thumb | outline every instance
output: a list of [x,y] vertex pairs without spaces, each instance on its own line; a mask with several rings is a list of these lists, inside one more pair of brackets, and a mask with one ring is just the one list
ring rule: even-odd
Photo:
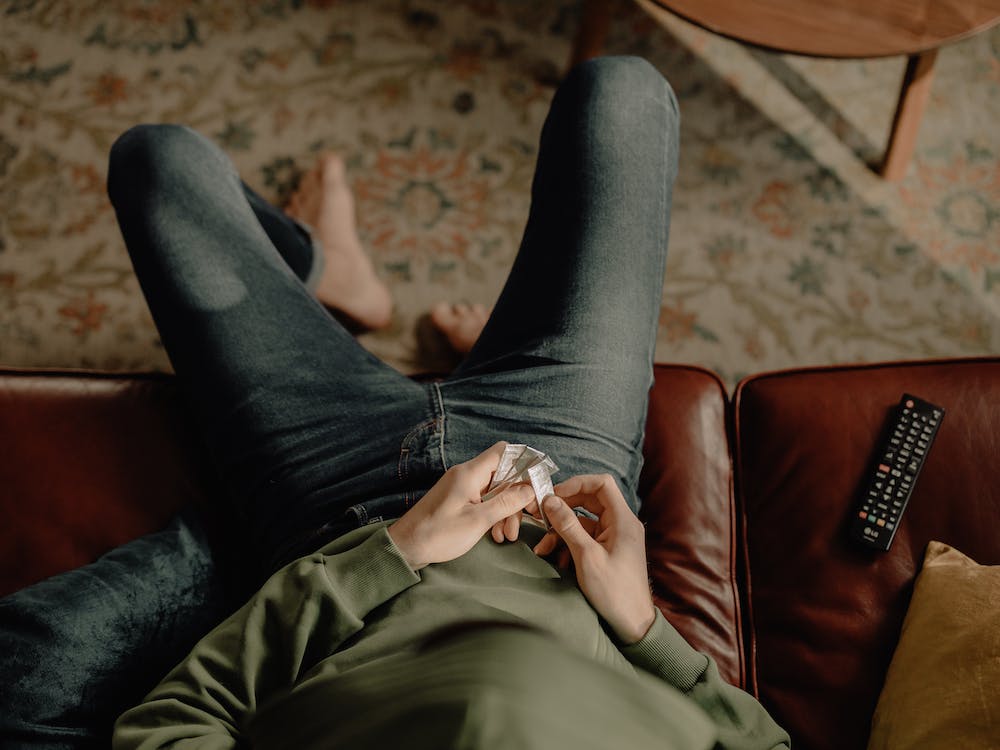
[[535,497],[534,491],[530,485],[515,485],[491,500],[482,504],[489,522],[491,526],[521,510],[531,502]]
[[594,543],[594,541],[581,524],[577,516],[562,499],[554,495],[549,495],[543,502],[543,510],[551,526],[566,543],[574,558],[589,544]]

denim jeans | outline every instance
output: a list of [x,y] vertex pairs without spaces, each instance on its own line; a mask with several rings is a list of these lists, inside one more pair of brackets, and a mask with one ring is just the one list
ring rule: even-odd
[[137,276],[165,348],[234,505],[273,566],[319,547],[321,542],[363,524],[404,514],[451,465],[470,459],[498,440],[526,443],[551,455],[560,468],[554,482],[578,473],[611,473],[634,511],[640,506],[636,494],[668,238],[672,186],[677,170],[678,110],[673,91],[651,65],[639,58],[603,58],[578,65],[559,87],[543,128],[527,226],[512,270],[480,339],[457,369],[439,382],[415,382],[368,353],[311,294],[305,282],[315,283],[317,257],[307,233],[244,186],[223,151],[189,128],[172,125],[138,125],[119,137],[111,152],[108,189]]

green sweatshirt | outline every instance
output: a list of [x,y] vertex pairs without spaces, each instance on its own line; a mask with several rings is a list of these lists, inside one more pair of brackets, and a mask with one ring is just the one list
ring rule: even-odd
[[[753,697],[723,681],[712,659],[695,651],[661,615],[639,643],[617,647],[569,573],[563,575],[530,549],[543,532],[525,523],[518,542],[497,544],[487,535],[459,559],[412,571],[392,541],[385,522],[359,528],[277,572],[246,605],[212,631],[141,703],[118,718],[113,748],[198,748],[267,747],[321,748],[407,746],[414,749],[452,747],[584,748],[593,747],[775,748],[788,746],[790,740]],[[442,629],[470,622],[494,624],[432,646]]]

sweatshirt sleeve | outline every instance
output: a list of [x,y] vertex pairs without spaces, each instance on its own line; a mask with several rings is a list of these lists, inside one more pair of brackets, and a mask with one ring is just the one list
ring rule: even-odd
[[722,680],[714,660],[694,650],[657,609],[655,622],[645,636],[638,642],[621,648],[622,653],[634,665],[658,677],[679,690],[701,707],[715,724],[717,733],[717,748],[724,750],[771,750],[790,747],[790,736],[775,723],[760,703],[748,693]]
[[136,707],[123,714],[115,725],[113,750],[148,749],[165,747],[209,749],[239,747],[244,719],[269,697],[292,687],[302,673],[333,652],[342,642],[362,629],[368,612],[420,581],[420,576],[409,567],[384,527],[354,547],[329,556],[319,553],[297,560],[271,577],[254,598],[200,641],[189,655]]

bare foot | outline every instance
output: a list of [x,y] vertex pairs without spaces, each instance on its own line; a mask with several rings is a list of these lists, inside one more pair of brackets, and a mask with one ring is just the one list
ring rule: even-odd
[[440,301],[431,308],[430,317],[432,321],[446,336],[452,347],[460,354],[467,354],[478,339],[489,317],[489,311],[481,304],[470,305],[465,303],[452,304]]
[[388,289],[378,276],[359,239],[356,228],[354,199],[346,179],[343,161],[338,155],[326,153],[320,156],[315,167],[303,177],[284,210],[290,216],[311,226],[321,244],[325,261],[323,273],[315,290],[316,297],[325,305],[343,312],[363,326],[372,329],[385,328],[391,321],[393,303]]

